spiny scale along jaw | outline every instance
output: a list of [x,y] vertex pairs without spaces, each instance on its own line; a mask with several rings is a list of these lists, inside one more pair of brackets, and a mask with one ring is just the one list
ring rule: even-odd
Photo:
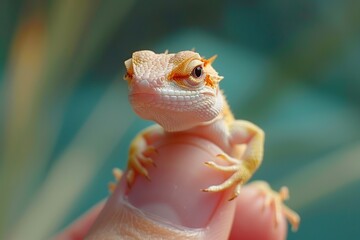
[[125,64],[127,72],[124,78],[128,83],[129,87],[129,100],[135,112],[142,118],[155,121],[167,131],[172,132],[186,130],[213,120],[222,112],[223,104],[223,98],[218,85],[222,79],[211,65],[217,56],[207,59],[201,58],[198,53],[191,51],[184,51],[174,54],[163,53],[157,54],[148,50],[134,52],[131,59],[126,60]]

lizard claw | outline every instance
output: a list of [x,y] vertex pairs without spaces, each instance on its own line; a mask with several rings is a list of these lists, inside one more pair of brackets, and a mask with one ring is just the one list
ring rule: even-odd
[[119,180],[120,180],[123,173],[121,169],[117,168],[114,168],[112,172],[114,177],[117,183]]
[[245,165],[243,165],[241,160],[236,159],[224,154],[218,154],[217,157],[231,164],[223,166],[211,161],[209,162],[205,162],[205,165],[217,170],[225,172],[232,172],[232,175],[226,180],[222,183],[218,185],[214,185],[202,190],[202,191],[207,192],[217,192],[225,190],[232,187],[234,188],[231,196],[228,201],[230,201],[236,198],[240,194],[241,186],[249,179],[251,175]]
[[231,157],[225,154],[218,154],[216,157],[230,163],[234,164],[238,164],[239,162],[239,160]]
[[141,154],[143,155],[145,159],[145,160],[144,164],[145,163],[152,165],[153,167],[157,167],[155,163],[152,158],[148,157],[145,157],[153,154],[158,154],[158,152],[155,147],[151,146],[148,146],[144,152]]
[[150,156],[152,154],[156,154],[158,153],[154,146],[147,146],[145,150],[141,151],[136,151],[132,154],[130,154],[128,164],[128,170],[126,178],[127,178],[127,184],[130,189],[135,180],[136,175],[139,174],[143,176],[148,180],[151,181],[148,171],[146,168],[147,165],[152,165],[150,166],[156,167],[156,165],[153,160]]
[[133,169],[128,169],[126,176],[126,180],[128,188],[131,188],[132,185],[135,180],[135,173]]
[[228,201],[232,201],[233,200],[240,194],[241,186],[242,186],[241,184],[237,184],[235,187],[235,188],[232,195],[228,200]]
[[114,176],[115,180],[115,184],[114,182],[110,182],[108,185],[109,192],[112,193],[113,193],[115,189],[117,184],[121,178],[122,174],[123,174],[122,170],[118,168],[114,168],[112,172]]
[[271,189],[268,183],[261,181],[251,183],[251,185],[255,186],[258,190],[260,194],[266,199],[264,199],[263,210],[269,207],[273,207],[274,213],[274,224],[276,228],[279,223],[282,216],[285,215],[285,216],[292,226],[292,231],[297,231],[300,221],[300,216],[295,212],[284,204],[283,202],[289,198],[289,191],[287,187],[283,187],[277,192]]

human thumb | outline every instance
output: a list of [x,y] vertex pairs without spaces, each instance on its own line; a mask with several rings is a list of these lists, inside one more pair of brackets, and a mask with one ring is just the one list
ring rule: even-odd
[[221,183],[227,179],[230,175],[205,166],[204,161],[220,161],[215,156],[222,152],[218,147],[204,140],[197,140],[193,142],[179,140],[170,144],[158,147],[156,152],[151,156],[157,167],[147,167],[151,181],[141,176],[137,176],[130,190],[124,177],[120,181],[115,191],[106,204],[89,233],[86,239],[227,239],[230,233],[235,210],[235,201],[229,201],[230,191],[223,191],[215,193],[211,193],[200,191],[210,186]]

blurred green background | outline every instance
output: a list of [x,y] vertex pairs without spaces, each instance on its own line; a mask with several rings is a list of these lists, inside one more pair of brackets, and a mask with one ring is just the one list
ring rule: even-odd
[[149,123],[140,119],[133,113],[127,100],[127,83],[121,79],[124,72],[123,62],[136,50],[147,49],[162,52],[167,49],[172,52],[194,48],[206,58],[218,53],[215,69],[226,78],[221,83],[236,117],[249,120],[261,126],[267,134],[264,163],[253,179],[267,179],[276,189],[285,184],[290,187],[291,198],[288,204],[300,213],[302,220],[298,233],[289,233],[288,239],[357,239],[360,235],[360,26],[360,1],[310,0],[294,1],[272,0],[180,1],[56,0],[44,1],[0,0],[0,239],[9,239],[10,232],[13,239],[46,239],[61,229],[97,202],[108,196],[107,183],[112,181],[111,168],[126,166],[128,143],[136,133]]

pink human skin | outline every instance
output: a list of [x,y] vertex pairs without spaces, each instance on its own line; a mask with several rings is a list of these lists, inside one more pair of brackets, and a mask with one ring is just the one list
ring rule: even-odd
[[[145,238],[152,239],[168,239],[172,238],[189,239],[275,239],[280,240],[286,237],[286,221],[283,216],[278,227],[274,225],[272,208],[263,209],[265,198],[260,195],[257,188],[250,185],[243,188],[241,193],[235,201],[228,201],[229,193],[225,191],[215,193],[205,194],[198,189],[223,179],[227,176],[211,168],[203,168],[203,159],[208,159],[214,153],[221,151],[216,145],[207,143],[208,149],[198,148],[199,144],[204,144],[204,139],[197,139],[190,142],[185,138],[177,138],[175,143],[161,146],[153,157],[157,163],[157,167],[150,167],[148,172],[152,175],[151,183],[143,178],[137,178],[130,192],[128,191],[125,178],[120,181],[116,190],[110,198],[88,234],[87,239],[116,239],[128,238],[141,239]],[[88,216],[80,220],[60,235],[57,239],[82,239],[92,222],[100,207],[96,207]],[[177,154],[180,148],[181,154],[173,155],[175,150]],[[182,181],[177,181],[178,177],[182,177]],[[168,161],[170,156],[173,161]]]

